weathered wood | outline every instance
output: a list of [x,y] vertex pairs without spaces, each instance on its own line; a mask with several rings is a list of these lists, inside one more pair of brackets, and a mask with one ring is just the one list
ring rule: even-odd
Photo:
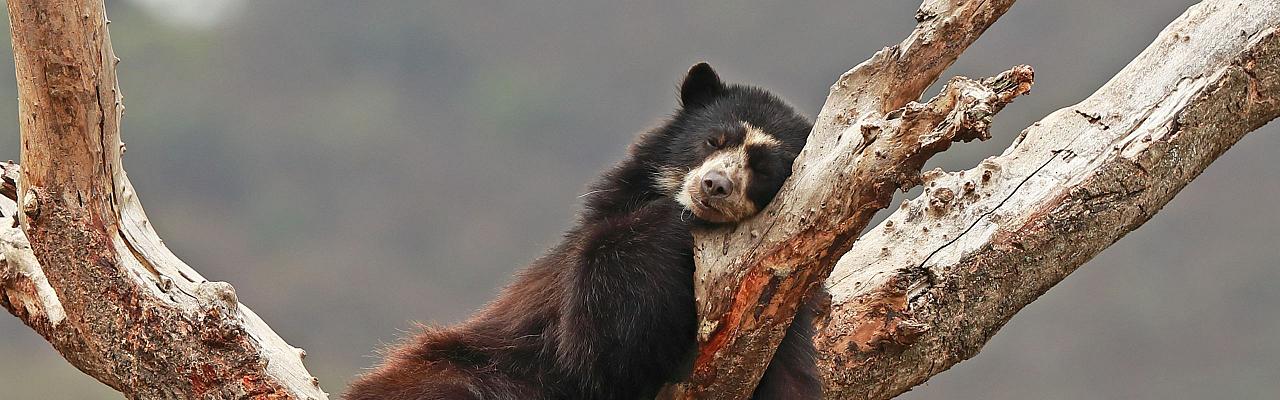
[[[327,397],[301,363],[302,350],[289,346],[251,311],[239,303],[230,284],[206,280],[170,252],[153,231],[121,166],[120,118],[123,110],[102,0],[12,0],[8,2],[18,83],[23,167],[18,181],[4,184],[16,188],[17,204],[5,202],[0,236],[5,262],[0,265],[0,303],[47,339],[72,365],[132,398],[219,398],[321,399]],[[4,177],[13,177],[13,164],[6,164]],[[22,230],[12,229],[14,213]]]
[[1025,130],[1008,150],[967,171],[927,173],[924,195],[906,202],[881,224],[864,234],[840,261],[826,284],[833,297],[830,313],[816,337],[829,399],[888,399],[978,353],[984,343],[1019,310],[1119,238],[1144,223],[1210,163],[1249,132],[1280,115],[1280,3],[1272,1],[1210,0],[1195,6],[1165,29],[1152,45],[1088,99],[1054,113]]
[[883,50],[839,78],[832,88],[803,152],[799,155],[793,176],[759,217],[728,229],[696,232],[697,292],[700,313],[699,352],[691,378],[677,389],[679,397],[691,399],[740,399],[749,396],[791,320],[804,292],[823,282],[838,258],[879,209],[887,207],[896,189],[915,185],[921,165],[932,155],[947,148],[952,141],[986,137],[986,124],[993,113],[1030,86],[1030,68],[1020,67],[985,85],[966,80],[956,82],[940,96],[923,105],[914,103],[948,66],[1013,4],[1014,0],[926,0],[917,13],[918,26],[904,42]]

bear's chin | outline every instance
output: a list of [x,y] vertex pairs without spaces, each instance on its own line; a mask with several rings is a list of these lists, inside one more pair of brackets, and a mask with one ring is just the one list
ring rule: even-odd
[[706,222],[715,223],[733,223],[739,220],[732,217],[729,214],[719,210],[713,205],[703,200],[695,199],[687,207],[693,214],[697,218]]

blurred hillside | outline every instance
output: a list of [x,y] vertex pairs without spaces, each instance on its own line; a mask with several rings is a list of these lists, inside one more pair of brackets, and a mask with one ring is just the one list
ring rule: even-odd
[[[372,350],[403,335],[415,321],[449,323],[463,318],[494,295],[511,273],[555,242],[571,220],[586,181],[621,156],[633,135],[660,120],[675,106],[675,84],[689,64],[708,59],[729,80],[767,86],[813,115],[837,75],[911,31],[916,1],[844,1],[774,2],[530,0],[520,1],[134,0],[109,2],[109,16],[128,112],[124,121],[127,168],[158,230],[177,254],[209,278],[234,283],[240,297],[292,344],[308,349],[308,365],[330,392],[339,393],[354,374],[377,361]],[[903,397],[909,399],[1128,399],[1275,398],[1280,392],[1280,224],[1280,165],[1268,151],[1280,148],[1275,124],[1249,136],[1190,186],[1154,220],[1121,241],[1020,314],[978,356]],[[1020,129],[1050,112],[1085,98],[1149,43],[1159,30],[1194,2],[1185,0],[1024,0],[991,29],[949,73],[983,77],[1025,62],[1037,70],[1036,89],[1000,114],[992,142],[958,145],[935,161],[942,168],[962,169],[1004,149]],[[67,365],[46,343],[14,318],[0,316],[0,383],[5,399],[108,399],[120,397]],[[0,159],[18,159],[17,121],[13,111],[0,114]],[[0,109],[16,110],[14,80],[0,79]],[[8,45],[0,46],[0,70],[13,70]]]

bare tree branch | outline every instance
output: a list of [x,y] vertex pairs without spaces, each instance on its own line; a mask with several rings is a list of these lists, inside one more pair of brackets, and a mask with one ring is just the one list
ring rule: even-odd
[[[116,80],[115,67],[102,0],[12,0],[8,2],[18,80],[23,170],[15,183],[16,165],[4,164],[4,194],[16,194],[17,204],[4,201],[0,235],[5,263],[0,264],[0,303],[47,339],[74,366],[132,398],[321,399],[327,397],[301,363],[302,351],[287,344],[250,310],[239,303],[230,284],[207,281],[168,250],[151,227],[121,165],[120,119],[123,109]],[[22,230],[11,228],[15,214]]]
[[1280,4],[1268,1],[1210,0],[1193,7],[1161,33],[1154,43],[1097,92],[1079,104],[1059,110],[1024,131],[1008,150],[967,171],[926,173],[925,194],[907,202],[880,225],[866,233],[840,261],[826,284],[833,297],[829,316],[815,341],[819,348],[829,398],[888,399],[978,353],[984,343],[1019,310],[1119,238],[1144,223],[1210,163],[1249,132],[1280,116]]

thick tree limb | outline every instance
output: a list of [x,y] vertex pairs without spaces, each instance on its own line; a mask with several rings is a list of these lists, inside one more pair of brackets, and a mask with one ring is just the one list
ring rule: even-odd
[[[18,80],[23,170],[15,183],[16,166],[5,164],[3,193],[16,194],[17,204],[3,201],[0,237],[5,262],[0,265],[0,304],[48,339],[67,360],[86,373],[132,398],[319,399],[327,397],[301,363],[302,351],[287,344],[236,298],[232,286],[222,282],[209,282],[171,253],[153,231],[121,166],[120,118],[123,108],[115,76],[115,62],[101,0],[12,0],[8,2]],[[15,213],[22,231],[11,228]]]
[[897,188],[914,185],[923,162],[955,141],[987,137],[986,127],[992,114],[1031,86],[1031,68],[1021,66],[985,83],[958,79],[928,104],[912,104],[975,39],[1013,4],[1013,0],[926,0],[917,13],[918,27],[903,43],[885,49],[845,74],[834,84],[805,148],[796,161],[794,174],[762,216],[726,230],[696,232],[697,293],[701,323],[699,331],[700,348],[691,378],[678,388],[679,397],[693,399],[745,399],[752,391],[785,331],[803,294],[826,278],[836,261],[879,209],[886,208]]
[[830,314],[815,341],[820,349],[829,398],[887,399],[976,354],[987,340],[1018,311],[1119,238],[1148,220],[1194,177],[1244,135],[1280,115],[1280,4],[1273,1],[1211,0],[1195,6],[1164,30],[1150,47],[1091,97],[1076,105],[1059,110],[1027,129],[1007,151],[968,171],[927,173],[925,194],[906,203],[881,224],[864,235],[840,261],[826,284],[833,297]]

